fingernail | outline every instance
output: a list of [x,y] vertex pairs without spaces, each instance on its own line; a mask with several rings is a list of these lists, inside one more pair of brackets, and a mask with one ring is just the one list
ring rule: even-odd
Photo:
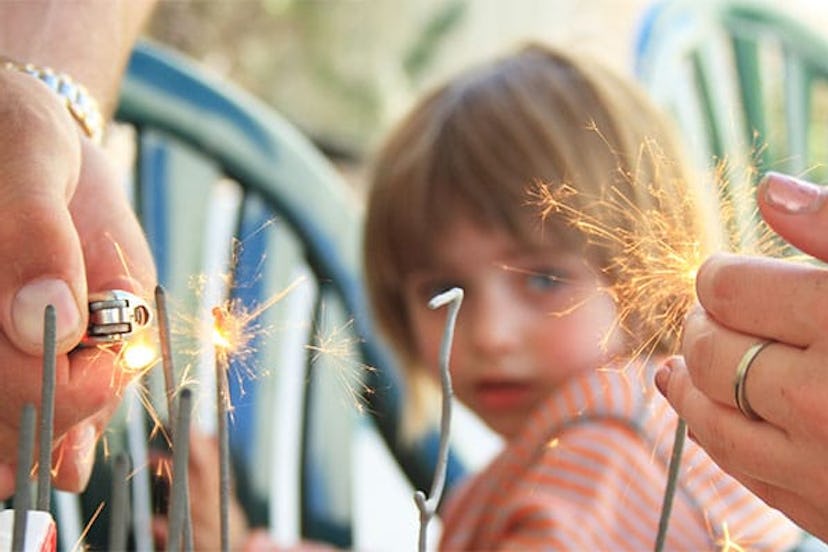
[[768,172],[759,183],[759,190],[768,205],[787,214],[802,214],[815,212],[823,205],[824,199],[820,192],[820,186],[784,174]]
[[57,327],[57,341],[61,342],[79,333],[82,318],[78,309],[74,296],[65,281],[54,279],[40,279],[29,283],[20,289],[14,299],[12,307],[12,322],[17,334],[30,349],[42,351],[44,314],[46,306],[51,304],[55,307]]

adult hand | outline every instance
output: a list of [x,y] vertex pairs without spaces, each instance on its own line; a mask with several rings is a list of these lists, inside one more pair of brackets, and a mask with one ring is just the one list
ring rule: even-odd
[[116,364],[114,353],[89,349],[69,354],[86,329],[87,293],[120,287],[141,294],[152,287],[155,277],[151,255],[122,188],[122,183],[101,148],[88,141],[57,96],[32,77],[14,71],[0,70],[0,166],[4,167],[0,183],[0,257],[6,268],[0,272],[0,363],[4,385],[0,386],[0,499],[12,494],[21,407],[27,402],[40,404],[43,326],[44,306],[54,304],[57,315],[58,356],[56,381],[54,482],[60,488],[76,491],[84,488],[90,472],[95,441],[119,400],[119,393],[127,379]]
[[[687,317],[682,348],[684,359],[674,358],[655,376],[658,387],[686,422],[692,438],[704,447],[716,462],[771,505],[779,509],[816,536],[828,539],[828,470],[824,469],[828,452],[828,354],[828,271],[823,267],[777,260],[718,254],[707,261],[697,275],[697,289],[700,306]],[[784,238],[798,248],[822,260],[828,260],[828,189],[776,174],[769,174],[758,187],[758,202],[763,218]],[[744,383],[746,399],[761,420],[750,420],[736,408],[734,385],[737,366],[751,345],[763,340],[773,341],[754,358]]]

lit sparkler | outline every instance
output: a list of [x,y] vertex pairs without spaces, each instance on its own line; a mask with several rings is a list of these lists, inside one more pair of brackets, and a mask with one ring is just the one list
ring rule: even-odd
[[[721,231],[712,238],[701,234],[703,221],[691,222],[698,206],[693,202],[703,200],[686,193],[680,198],[666,196],[666,191],[651,184],[634,182],[635,171],[626,176],[639,192],[649,194],[651,208],[642,209],[616,187],[610,188],[606,197],[585,197],[576,189],[565,183],[555,186],[541,182],[532,192],[544,218],[554,216],[586,237],[589,245],[611,251],[608,266],[602,267],[610,277],[611,285],[595,291],[609,293],[619,309],[614,328],[604,336],[605,342],[616,329],[631,335],[636,346],[623,370],[632,364],[634,358],[648,360],[655,353],[670,355],[678,351],[680,334],[684,318],[696,300],[695,285],[696,274],[704,259],[716,248],[742,253],[794,259],[806,259],[780,241],[758,214],[751,186],[731,186],[724,176],[734,171],[721,163],[714,178],[718,191],[717,213],[708,213],[707,223],[718,224]],[[664,543],[685,435],[685,424],[680,419],[676,431],[655,550],[660,551]],[[725,550],[740,550],[739,545],[732,541],[725,526]],[[644,144],[648,155],[659,155],[654,144]],[[700,235],[692,235],[687,229],[697,229]],[[742,174],[753,176],[756,172],[748,170]]]
[[[241,384],[244,376],[250,379],[256,379],[260,367],[254,365],[253,361],[258,353],[255,343],[258,338],[268,336],[271,332],[271,328],[262,322],[262,315],[302,284],[305,279],[297,278],[283,289],[275,293],[262,302],[252,307],[248,306],[240,298],[230,298],[212,306],[194,316],[183,314],[181,310],[173,311],[175,315],[169,331],[177,337],[176,356],[185,359],[182,378],[186,379],[186,374],[192,372],[192,367],[202,355],[207,347],[213,348],[214,355],[220,353],[228,360],[232,359],[232,365],[244,373],[236,376]],[[194,293],[198,296],[204,292],[199,288],[206,278],[201,276],[193,284]],[[184,383],[179,381],[178,387]]]
[[[719,236],[688,235],[688,213],[696,212],[695,198],[688,194],[679,199],[679,207],[665,208],[668,203],[665,190],[649,185],[644,193],[651,195],[653,208],[642,209],[614,186],[604,198],[587,197],[567,183],[556,186],[540,183],[532,192],[544,218],[554,216],[585,235],[590,245],[616,252],[604,269],[611,276],[612,284],[605,289],[595,291],[609,293],[619,309],[614,328],[634,337],[639,347],[632,353],[631,358],[648,358],[655,352],[675,353],[684,318],[695,301],[695,279],[697,271],[707,256],[715,249],[779,257],[794,258],[794,252],[784,246],[759,217],[752,197],[740,197],[720,193],[719,209],[722,229]],[[746,217],[742,214],[745,203],[753,204],[751,215]],[[716,181],[723,191],[728,188],[726,180],[718,176]],[[676,198],[669,198],[669,204],[675,204]],[[609,224],[605,220],[615,220],[618,224]]]
[[225,552],[229,550],[229,512],[230,490],[230,462],[229,439],[227,424],[227,418],[230,407],[230,401],[228,389],[227,374],[229,367],[229,349],[233,344],[231,331],[239,331],[238,327],[227,323],[238,320],[225,315],[225,311],[216,306],[212,311],[215,323],[213,332],[215,355],[217,420],[219,452],[219,502],[221,550]]

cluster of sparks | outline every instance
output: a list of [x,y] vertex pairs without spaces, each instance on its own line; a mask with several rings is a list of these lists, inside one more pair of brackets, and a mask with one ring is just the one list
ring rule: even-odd
[[[656,352],[671,354],[676,352],[684,318],[696,300],[695,283],[697,271],[707,256],[716,248],[733,252],[795,259],[796,253],[782,242],[760,218],[751,189],[741,193],[730,186],[726,176],[726,166],[721,164],[713,178],[717,190],[720,232],[712,239],[688,232],[687,214],[696,212],[697,206],[692,195],[667,198],[664,190],[648,184],[647,191],[652,200],[652,208],[642,209],[615,187],[611,187],[604,197],[587,197],[567,183],[555,185],[540,183],[532,191],[543,218],[555,216],[580,232],[591,245],[614,251],[605,270],[612,275],[612,282],[599,292],[609,293],[619,310],[614,327],[603,339],[607,340],[615,329],[634,337],[639,346],[630,357],[647,359]],[[673,208],[662,208],[668,198]],[[624,178],[636,178],[633,173]],[[745,217],[745,204],[749,206]],[[641,336],[642,327],[647,333]],[[611,225],[607,220],[617,221]]]
[[[655,349],[664,339],[678,334],[682,319],[694,301],[695,274],[704,257],[701,245],[693,236],[688,236],[659,209],[641,210],[614,187],[609,197],[597,199],[604,211],[609,211],[627,221],[627,225],[609,226],[600,218],[586,214],[586,210],[575,208],[568,202],[580,193],[566,183],[554,188],[544,185],[537,187],[537,195],[545,217],[554,215],[563,218],[567,223],[581,232],[594,244],[606,246],[620,252],[612,257],[609,269],[615,274],[622,275],[606,289],[599,291],[608,292],[619,309],[614,329],[632,333],[634,318],[646,321],[647,325],[659,329],[644,338],[640,347],[632,356],[639,356]],[[610,331],[603,339],[609,339]]]

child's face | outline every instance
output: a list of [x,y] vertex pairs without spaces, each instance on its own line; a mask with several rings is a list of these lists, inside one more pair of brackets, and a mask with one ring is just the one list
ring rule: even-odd
[[453,387],[457,397],[474,411],[492,428],[506,438],[514,437],[533,410],[563,382],[574,375],[602,367],[611,357],[621,352],[621,338],[613,330],[617,311],[601,277],[583,258],[553,245],[537,248],[518,241],[505,232],[484,230],[464,220],[457,220],[437,246],[432,269],[414,274],[404,283],[407,307],[420,358],[438,378],[439,352],[446,319],[446,308],[433,311],[426,306],[432,296],[453,286],[461,286],[465,293],[456,328],[450,363]]

